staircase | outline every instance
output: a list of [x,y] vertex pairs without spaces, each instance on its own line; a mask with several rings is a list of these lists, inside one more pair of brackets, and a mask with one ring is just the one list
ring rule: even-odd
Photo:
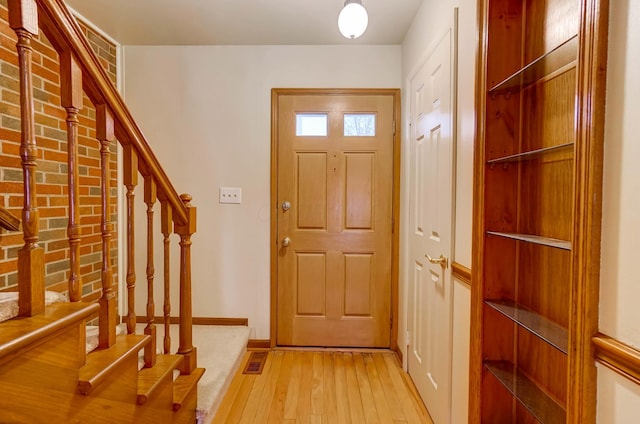
[[[196,210],[189,195],[178,195],[91,47],[81,28],[62,0],[2,0],[7,4],[9,25],[16,35],[20,86],[20,163],[22,172],[23,200],[21,220],[0,206],[0,226],[9,231],[17,231],[20,222],[24,244],[17,253],[17,284],[9,288],[19,292],[19,317],[0,323],[0,423],[195,423],[197,383],[205,371],[197,366],[197,352],[192,343],[191,273],[191,237],[196,231]],[[68,283],[66,288],[70,301],[44,306],[46,252],[39,242],[38,160],[42,157],[37,144],[34,104],[33,41],[41,30],[59,55],[60,103],[66,114],[68,225]],[[99,300],[83,294],[82,234],[79,180],[79,114],[83,107],[83,95],[87,96],[95,108],[95,141],[100,148],[100,231],[102,258]],[[113,231],[109,213],[112,209],[111,164],[113,160],[111,147],[115,142],[122,145],[124,169],[122,182],[126,188],[126,252],[120,252],[126,259],[126,284],[127,300],[125,321],[128,334],[116,335],[116,326],[120,318],[117,313],[117,289],[109,253]],[[135,193],[139,177],[143,180],[143,199],[147,209],[146,317],[137,317],[135,311],[136,280]],[[178,234],[180,255],[179,283],[179,347],[175,354],[169,353],[171,301],[170,238],[172,234]],[[154,232],[162,234],[164,268],[162,285],[156,287],[154,259]],[[163,290],[164,341],[156,341],[154,289]],[[97,320],[99,328],[99,348],[89,354],[85,350],[87,322]],[[154,208],[159,202],[161,211],[160,230],[154,228]],[[136,322],[146,322],[144,334],[136,334]]]

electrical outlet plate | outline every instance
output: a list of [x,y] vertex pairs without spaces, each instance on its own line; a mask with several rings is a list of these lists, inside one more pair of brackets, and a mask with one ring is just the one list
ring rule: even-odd
[[242,189],[238,187],[219,187],[219,203],[230,204],[240,204],[242,199]]

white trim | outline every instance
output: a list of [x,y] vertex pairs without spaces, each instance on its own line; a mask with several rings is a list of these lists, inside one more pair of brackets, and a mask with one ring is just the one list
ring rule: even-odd
[[111,43],[116,47],[116,51],[122,45],[111,36],[98,27],[91,21],[75,10],[67,5],[69,9],[76,18],[80,20],[86,25],[93,31],[94,31]]

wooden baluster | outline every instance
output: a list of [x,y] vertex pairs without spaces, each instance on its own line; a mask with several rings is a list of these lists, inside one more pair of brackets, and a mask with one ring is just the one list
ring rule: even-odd
[[8,4],[10,25],[18,37],[17,47],[19,64],[20,91],[21,99],[21,140],[20,153],[23,172],[23,183],[24,197],[22,215],[23,236],[25,244],[18,252],[19,304],[19,316],[33,316],[44,312],[44,249],[38,245],[39,229],[39,212],[37,207],[36,174],[38,151],[35,139],[35,119],[32,74],[32,55],[33,49],[31,45],[32,37],[38,34],[37,7],[34,0],[9,0]]
[[146,270],[147,278],[147,326],[145,327],[144,334],[151,336],[151,341],[145,348],[144,357],[145,363],[145,367],[151,367],[155,365],[156,359],[156,348],[157,344],[156,337],[156,329],[154,323],[155,312],[154,295],[154,286],[153,288],[155,270],[154,267],[153,228],[154,206],[157,200],[157,188],[156,183],[153,177],[149,176],[145,180],[144,192],[145,202],[147,206],[147,266]]
[[107,348],[115,344],[117,319],[116,298],[113,288],[113,276],[110,253],[110,244],[112,236],[112,226],[110,220],[111,201],[110,174],[110,143],[115,140],[114,129],[114,121],[112,113],[106,105],[96,105],[96,128],[97,138],[101,144],[101,182],[102,216],[101,224],[102,238],[102,295],[100,299],[99,330],[99,348]]
[[191,278],[191,236],[196,232],[196,208],[191,205],[192,197],[186,193],[180,196],[183,203],[187,209],[187,222],[183,225],[175,225],[175,231],[180,237],[180,307],[179,336],[180,341],[178,351],[184,358],[181,370],[182,374],[190,374],[197,366],[197,353],[195,348],[192,343],[192,301]]
[[124,183],[127,188],[127,271],[126,275],[128,308],[127,313],[127,332],[130,334],[135,334],[136,321],[135,308],[135,285],[136,281],[135,266],[135,234],[134,211],[134,200],[135,198],[134,189],[138,182],[138,158],[136,150],[132,145],[129,144],[124,146]]
[[172,223],[172,210],[168,201],[161,201],[161,228],[164,238],[163,242],[164,246],[164,303],[163,307],[164,325],[164,353],[166,354],[170,353],[171,346],[170,325],[170,314],[171,310],[170,297],[170,239]]
[[67,232],[69,241],[70,255],[70,268],[68,288],[71,302],[81,301],[82,293],[82,279],[80,273],[80,253],[81,231],[79,221],[79,181],[78,158],[78,114],[82,107],[83,100],[82,81],[82,72],[76,60],[70,51],[64,51],[60,56],[61,96],[61,103],[67,112],[66,122],[67,126],[68,172],[69,219]]

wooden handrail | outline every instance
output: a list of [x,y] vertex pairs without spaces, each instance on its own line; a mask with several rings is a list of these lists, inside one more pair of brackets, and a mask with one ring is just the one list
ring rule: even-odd
[[640,350],[626,344],[616,339],[601,333],[598,333],[591,339],[594,347],[596,360],[619,374],[625,377],[636,384],[640,384]]
[[112,112],[115,122],[115,133],[121,144],[130,144],[134,146],[140,160],[140,172],[144,177],[153,176],[158,188],[158,198],[169,202],[173,211],[173,217],[175,225],[188,225],[188,212],[159,162],[153,153],[146,139],[114,86],[87,41],[79,25],[65,4],[63,0],[37,0],[41,27],[47,37],[58,51],[72,50],[84,75],[83,86],[86,93],[95,105],[106,104]]
[[18,231],[20,224],[20,220],[14,216],[5,208],[0,206],[0,227],[10,231]]

